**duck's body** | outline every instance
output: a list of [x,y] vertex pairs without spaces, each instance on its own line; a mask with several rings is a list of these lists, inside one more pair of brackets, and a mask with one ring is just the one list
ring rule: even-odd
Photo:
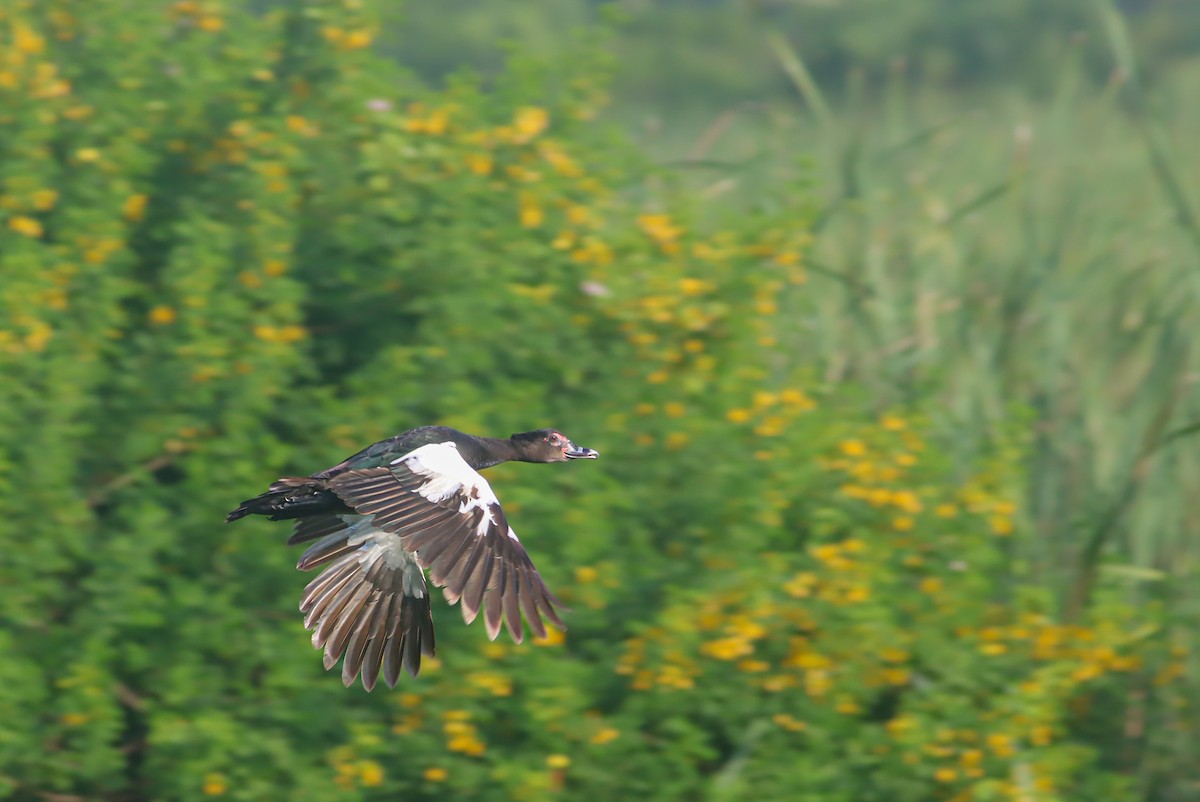
[[372,689],[382,667],[386,683],[394,687],[401,667],[416,676],[422,654],[434,654],[434,636],[424,570],[452,604],[461,601],[468,624],[483,609],[489,638],[496,638],[503,620],[514,640],[522,640],[521,612],[535,633],[544,636],[543,615],[562,628],[555,602],[506,519],[490,486],[476,471],[507,461],[552,462],[599,456],[595,451],[575,446],[559,432],[547,429],[500,438],[477,437],[446,427],[420,427],[376,443],[332,467],[306,477],[283,477],[264,494],[244,502],[227,516],[227,522],[257,513],[273,520],[295,519],[297,523],[289,544],[314,541],[298,562],[300,570],[329,565],[305,590],[300,606],[317,648],[324,648],[327,670],[344,654],[342,677],[348,686],[361,671],[364,687]]

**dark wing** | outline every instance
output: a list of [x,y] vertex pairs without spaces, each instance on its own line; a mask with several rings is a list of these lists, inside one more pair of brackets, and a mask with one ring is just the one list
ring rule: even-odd
[[312,631],[313,646],[324,651],[324,665],[328,671],[344,654],[342,680],[349,687],[361,672],[364,688],[372,690],[382,669],[386,684],[394,688],[402,668],[415,677],[420,669],[421,655],[434,655],[435,640],[429,598],[422,567],[401,546],[399,536],[374,527],[369,517],[347,514],[336,520],[317,518],[299,523],[290,543],[319,538],[302,555],[297,567],[304,571],[323,565],[329,566],[305,588],[299,609],[306,614],[304,626]]
[[537,637],[546,637],[544,616],[561,629],[566,629],[554,606],[562,603],[549,591],[511,527],[488,483],[462,459],[453,443],[425,445],[395,460],[390,467],[347,471],[327,480],[330,488],[359,514],[374,516],[371,526],[399,536],[402,547],[414,556],[451,604],[462,602],[464,621],[471,623],[483,609],[488,636],[495,640],[503,621],[515,642],[523,641],[522,611]]

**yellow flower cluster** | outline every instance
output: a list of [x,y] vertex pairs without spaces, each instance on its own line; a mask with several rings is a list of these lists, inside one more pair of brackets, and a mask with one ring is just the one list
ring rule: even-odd
[[[344,788],[360,787],[377,787],[383,784],[386,777],[383,767],[375,760],[357,757],[357,748],[353,745],[342,745],[330,751],[330,761],[336,773],[334,779],[337,785]],[[360,738],[359,741],[370,741],[374,740]]]
[[296,342],[304,338],[308,333],[303,326],[292,324],[279,327],[265,324],[255,325],[253,332],[255,337],[265,342],[276,344],[287,344]]
[[461,753],[473,757],[482,756],[486,751],[486,746],[478,736],[478,731],[475,725],[470,722],[471,714],[467,710],[450,710],[443,713],[443,731],[446,737],[446,746],[449,751]]
[[796,416],[812,410],[816,408],[816,402],[799,388],[787,388],[777,392],[761,390],[755,393],[751,404],[729,409],[725,415],[727,421],[736,424],[755,423],[754,434],[764,439],[777,437],[785,432],[790,421]]
[[[667,213],[641,214],[637,219],[638,226],[665,254],[677,254],[680,248],[679,240],[683,232],[682,228],[675,223]],[[699,282],[695,291],[689,291],[686,282],[696,282],[696,279],[684,279],[684,290],[685,294],[693,295],[700,294],[700,287],[705,285]]]
[[325,26],[322,30],[322,34],[326,41],[339,50],[345,51],[363,49],[369,47],[374,39],[375,33],[368,29],[362,29],[346,30],[338,26]]
[[511,678],[507,675],[499,672],[489,671],[478,671],[467,675],[467,681],[471,686],[482,689],[494,696],[501,697],[512,695],[513,684]]

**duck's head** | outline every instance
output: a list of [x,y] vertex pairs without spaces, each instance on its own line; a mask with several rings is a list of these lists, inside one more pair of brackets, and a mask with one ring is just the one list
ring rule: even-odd
[[510,438],[519,454],[522,461],[533,462],[557,462],[575,459],[596,459],[600,455],[597,451],[577,445],[559,431],[552,429],[541,429],[535,431],[513,434]]

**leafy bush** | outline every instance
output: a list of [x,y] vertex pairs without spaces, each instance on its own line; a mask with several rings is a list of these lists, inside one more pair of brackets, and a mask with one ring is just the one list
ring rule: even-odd
[[[1179,666],[1154,611],[1101,604],[1076,626],[1063,626],[1007,548],[1024,534],[1010,491],[1019,478],[1019,438],[968,476],[923,437],[919,411],[876,420],[866,400],[825,391],[802,357],[779,348],[788,300],[804,290],[810,207],[804,187],[782,187],[778,198],[709,230],[698,207],[592,122],[607,58],[584,39],[569,62],[518,63],[486,94],[468,79],[430,92],[369,52],[378,25],[369,3],[325,0],[254,15],[215,3],[60,2],[7,7],[12,40],[0,53],[3,283],[0,287],[0,509],[4,538],[0,687],[0,787],[7,798],[350,799],[390,794],[481,798],[766,796],[815,799],[1090,798],[1119,794],[1149,735],[1128,732],[1130,720],[1168,722]],[[489,434],[554,424],[604,453],[601,462],[549,470],[507,465],[490,474],[547,580],[573,608],[570,633],[531,646],[492,642],[439,605],[439,659],[393,694],[347,689],[322,669],[294,610],[301,585],[277,524],[221,525],[223,511],[278,474],[317,469],[390,432],[434,420]]]

